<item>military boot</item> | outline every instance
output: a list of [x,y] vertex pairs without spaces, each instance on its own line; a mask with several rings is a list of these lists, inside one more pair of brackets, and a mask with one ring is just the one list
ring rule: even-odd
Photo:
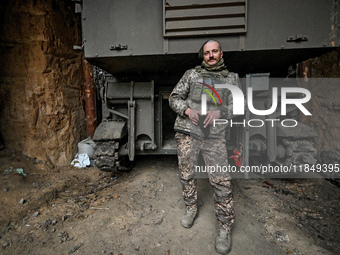
[[225,229],[220,229],[219,232],[219,234],[216,239],[215,246],[216,252],[222,254],[227,254],[230,252],[231,248],[231,238],[230,231],[224,230]]
[[191,228],[193,224],[197,214],[197,211],[189,210],[187,210],[185,215],[181,218],[181,225],[186,228]]

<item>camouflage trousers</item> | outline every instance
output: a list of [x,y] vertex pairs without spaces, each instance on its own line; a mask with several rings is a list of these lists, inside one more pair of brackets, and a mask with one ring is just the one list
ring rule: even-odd
[[[198,201],[197,194],[197,173],[195,166],[197,166],[199,153],[201,153],[206,166],[228,166],[226,143],[226,139],[199,139],[192,137],[192,136],[177,132],[176,135],[178,158],[182,188],[182,192],[185,203],[188,210],[197,210]],[[233,196],[231,186],[231,178],[229,173],[220,171],[207,171],[210,182],[214,189],[214,196],[215,214],[216,214],[219,227],[230,231],[235,218],[233,202]]]

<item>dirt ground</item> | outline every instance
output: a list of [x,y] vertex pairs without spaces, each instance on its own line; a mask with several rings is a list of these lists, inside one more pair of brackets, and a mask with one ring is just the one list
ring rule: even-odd
[[[213,191],[207,179],[199,179],[199,216],[191,230],[180,227],[180,219],[185,210],[181,194],[176,156],[158,156],[138,157],[134,169],[128,173],[119,173],[115,176],[101,171],[94,167],[83,169],[68,167],[53,169],[41,162],[5,150],[0,152],[0,254],[106,254],[110,255],[151,254],[196,254],[200,255],[215,254],[214,241],[217,234],[217,227],[212,198]],[[329,180],[321,179],[233,179],[233,185],[235,202],[236,220],[232,234],[232,250],[229,254],[297,254],[340,254],[339,236],[340,232],[340,188]]]

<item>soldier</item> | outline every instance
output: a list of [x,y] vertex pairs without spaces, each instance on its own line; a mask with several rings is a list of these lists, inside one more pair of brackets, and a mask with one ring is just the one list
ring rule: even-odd
[[[214,40],[209,40],[200,48],[199,55],[203,60],[201,65],[187,71],[185,73],[173,90],[169,98],[170,107],[178,114],[174,126],[176,133],[175,137],[177,142],[178,160],[179,165],[183,196],[186,206],[186,213],[181,219],[181,226],[188,228],[192,226],[197,215],[197,174],[196,170],[198,155],[201,153],[206,166],[219,167],[228,166],[226,143],[226,134],[229,129],[227,124],[221,125],[214,125],[214,120],[219,118],[228,119],[233,117],[232,111],[233,103],[232,96],[229,90],[215,88],[215,84],[231,84],[239,87],[239,79],[237,74],[228,71],[224,63],[223,54],[220,43]],[[234,218],[233,198],[231,186],[231,178],[229,173],[220,171],[208,171],[209,180],[214,189],[214,197],[215,211],[219,227],[219,233],[216,239],[215,248],[218,253],[227,254],[231,249],[231,239],[230,235]],[[205,116],[201,105],[202,94],[211,94],[211,97],[206,97],[206,105],[207,111]],[[219,99],[217,104],[215,97]]]

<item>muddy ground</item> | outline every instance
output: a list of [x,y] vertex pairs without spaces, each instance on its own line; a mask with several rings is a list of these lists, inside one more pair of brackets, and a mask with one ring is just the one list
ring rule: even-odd
[[[200,255],[215,254],[214,243],[217,232],[217,227],[212,198],[213,191],[207,179],[199,179],[199,216],[191,230],[180,227],[180,219],[185,210],[181,194],[176,156],[157,156],[139,157],[133,170],[128,173],[120,173],[115,176],[100,171],[94,167],[79,169],[70,166],[56,169],[42,163],[19,154],[5,150],[0,152],[0,254],[106,254],[110,255],[151,254],[196,254]],[[233,179],[236,216],[236,221],[232,234],[232,250],[229,254],[340,254],[339,236],[340,232],[340,187],[327,180],[321,179]]]

